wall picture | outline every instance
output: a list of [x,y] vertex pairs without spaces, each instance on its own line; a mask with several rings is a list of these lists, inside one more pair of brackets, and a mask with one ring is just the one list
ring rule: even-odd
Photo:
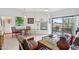
[[47,30],[47,22],[41,22],[40,25],[40,30]]
[[34,18],[28,18],[28,22],[27,20],[28,24],[34,24]]
[[11,23],[11,19],[7,19],[7,23],[10,24]]
[[20,26],[24,25],[24,19],[21,17],[16,17],[16,26]]

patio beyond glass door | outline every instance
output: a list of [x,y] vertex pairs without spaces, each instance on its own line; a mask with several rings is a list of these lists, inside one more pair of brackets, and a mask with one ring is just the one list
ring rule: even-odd
[[76,17],[74,16],[70,17],[64,17],[52,19],[52,33],[58,35],[64,35],[64,33],[68,33],[72,35],[74,35],[76,30],[76,26],[77,22],[76,21]]
[[62,30],[63,32],[72,34],[74,29],[75,24],[74,26],[74,19],[75,21],[74,17],[66,17],[64,18],[63,19],[63,26]]
[[63,22],[62,18],[58,18],[51,20],[53,21],[52,26],[52,31],[54,35],[62,35],[62,26]]

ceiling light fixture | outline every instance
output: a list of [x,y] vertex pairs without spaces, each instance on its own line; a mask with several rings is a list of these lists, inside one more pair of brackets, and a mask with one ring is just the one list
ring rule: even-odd
[[27,18],[25,15],[24,18]]
[[48,9],[43,10],[46,12],[48,12]]

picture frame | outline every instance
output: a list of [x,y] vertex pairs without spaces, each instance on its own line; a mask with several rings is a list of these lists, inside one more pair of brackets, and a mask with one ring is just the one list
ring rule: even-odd
[[47,22],[41,22],[40,25],[40,30],[47,30]]
[[11,19],[7,19],[7,23],[10,24],[11,23]]
[[20,26],[24,25],[24,18],[22,17],[16,17],[16,22],[15,20],[16,26]]
[[28,18],[28,20],[27,18],[28,22],[27,20],[28,24],[34,24],[34,18]]

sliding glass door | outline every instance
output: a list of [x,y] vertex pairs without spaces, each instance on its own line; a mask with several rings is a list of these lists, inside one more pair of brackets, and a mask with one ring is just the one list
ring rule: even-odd
[[75,25],[75,21],[74,23],[75,19],[75,17],[64,17],[63,20],[63,25],[62,29],[63,33],[68,33],[73,34]]
[[62,35],[62,29],[63,19],[61,18],[55,18],[57,19],[53,19],[52,22],[52,32],[53,34]]
[[64,33],[68,33],[72,35],[74,35],[76,30],[76,26],[77,22],[75,21],[79,20],[79,17],[78,19],[79,16],[71,16],[72,17],[68,16],[70,17],[64,17],[56,18],[52,19],[52,33],[58,35],[64,35]]

